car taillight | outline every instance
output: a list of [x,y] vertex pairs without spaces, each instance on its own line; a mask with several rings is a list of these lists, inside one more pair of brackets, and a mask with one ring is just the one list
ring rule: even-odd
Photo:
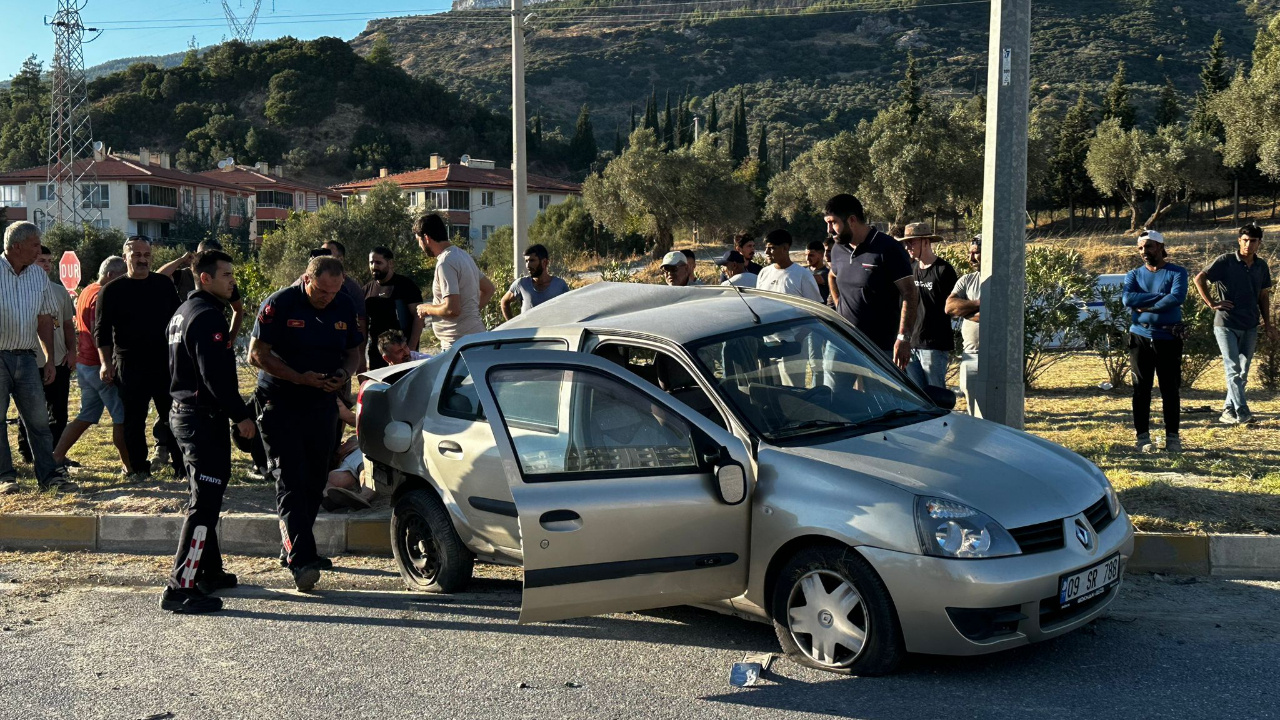
[[355,409],[355,413],[358,420],[361,411],[363,394],[365,390],[373,381],[371,380],[366,380],[360,384],[357,394]]

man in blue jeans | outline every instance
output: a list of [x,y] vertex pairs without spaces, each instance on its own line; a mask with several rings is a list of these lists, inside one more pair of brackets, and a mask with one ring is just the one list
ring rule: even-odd
[[912,357],[906,369],[907,374],[921,387],[930,386],[945,387],[951,353],[954,349],[954,335],[950,316],[946,313],[945,305],[957,283],[959,276],[952,265],[933,251],[932,243],[941,239],[924,223],[911,223],[904,228],[903,236],[898,239],[910,254],[920,305],[920,309],[911,339]]
[[[37,226],[29,222],[17,222],[7,228],[4,237],[4,251],[0,259],[0,417],[7,415],[9,398],[13,396],[29,437],[38,486],[42,490],[74,492],[77,488],[54,463],[52,453],[53,445],[43,387],[54,380],[55,368],[54,363],[46,363],[43,373],[37,365],[36,350],[40,347],[48,358],[53,356],[53,318],[59,311],[58,300],[46,274],[35,262],[41,251],[40,233]],[[17,491],[16,473],[6,434],[0,443],[0,494]]]
[[[1269,317],[1271,278],[1268,263],[1257,255],[1264,231],[1256,225],[1250,224],[1240,228],[1237,252],[1221,255],[1195,277],[1195,285],[1203,301],[1215,311],[1214,332],[1223,357],[1226,386],[1226,397],[1220,421],[1225,424],[1247,424],[1253,420],[1245,395],[1249,367],[1256,347],[1259,324],[1273,340],[1280,339]],[[1215,286],[1217,300],[1210,293],[1210,282]]]

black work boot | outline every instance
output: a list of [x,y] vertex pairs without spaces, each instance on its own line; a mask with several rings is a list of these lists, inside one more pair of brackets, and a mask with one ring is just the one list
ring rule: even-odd
[[298,568],[289,568],[297,589],[304,592],[308,592],[312,590],[321,577],[320,569],[317,564],[313,562]]

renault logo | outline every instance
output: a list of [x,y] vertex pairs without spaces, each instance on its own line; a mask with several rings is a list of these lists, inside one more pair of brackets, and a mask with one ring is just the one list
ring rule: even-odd
[[1092,547],[1092,535],[1089,529],[1085,526],[1083,522],[1078,519],[1075,522],[1075,536],[1082,546],[1088,549]]

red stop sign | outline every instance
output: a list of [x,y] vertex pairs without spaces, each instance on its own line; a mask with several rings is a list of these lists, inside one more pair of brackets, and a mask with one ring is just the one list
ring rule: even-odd
[[81,278],[81,265],[79,259],[73,251],[65,251],[62,256],[59,262],[59,273],[60,281],[69,292],[73,292],[79,286]]

